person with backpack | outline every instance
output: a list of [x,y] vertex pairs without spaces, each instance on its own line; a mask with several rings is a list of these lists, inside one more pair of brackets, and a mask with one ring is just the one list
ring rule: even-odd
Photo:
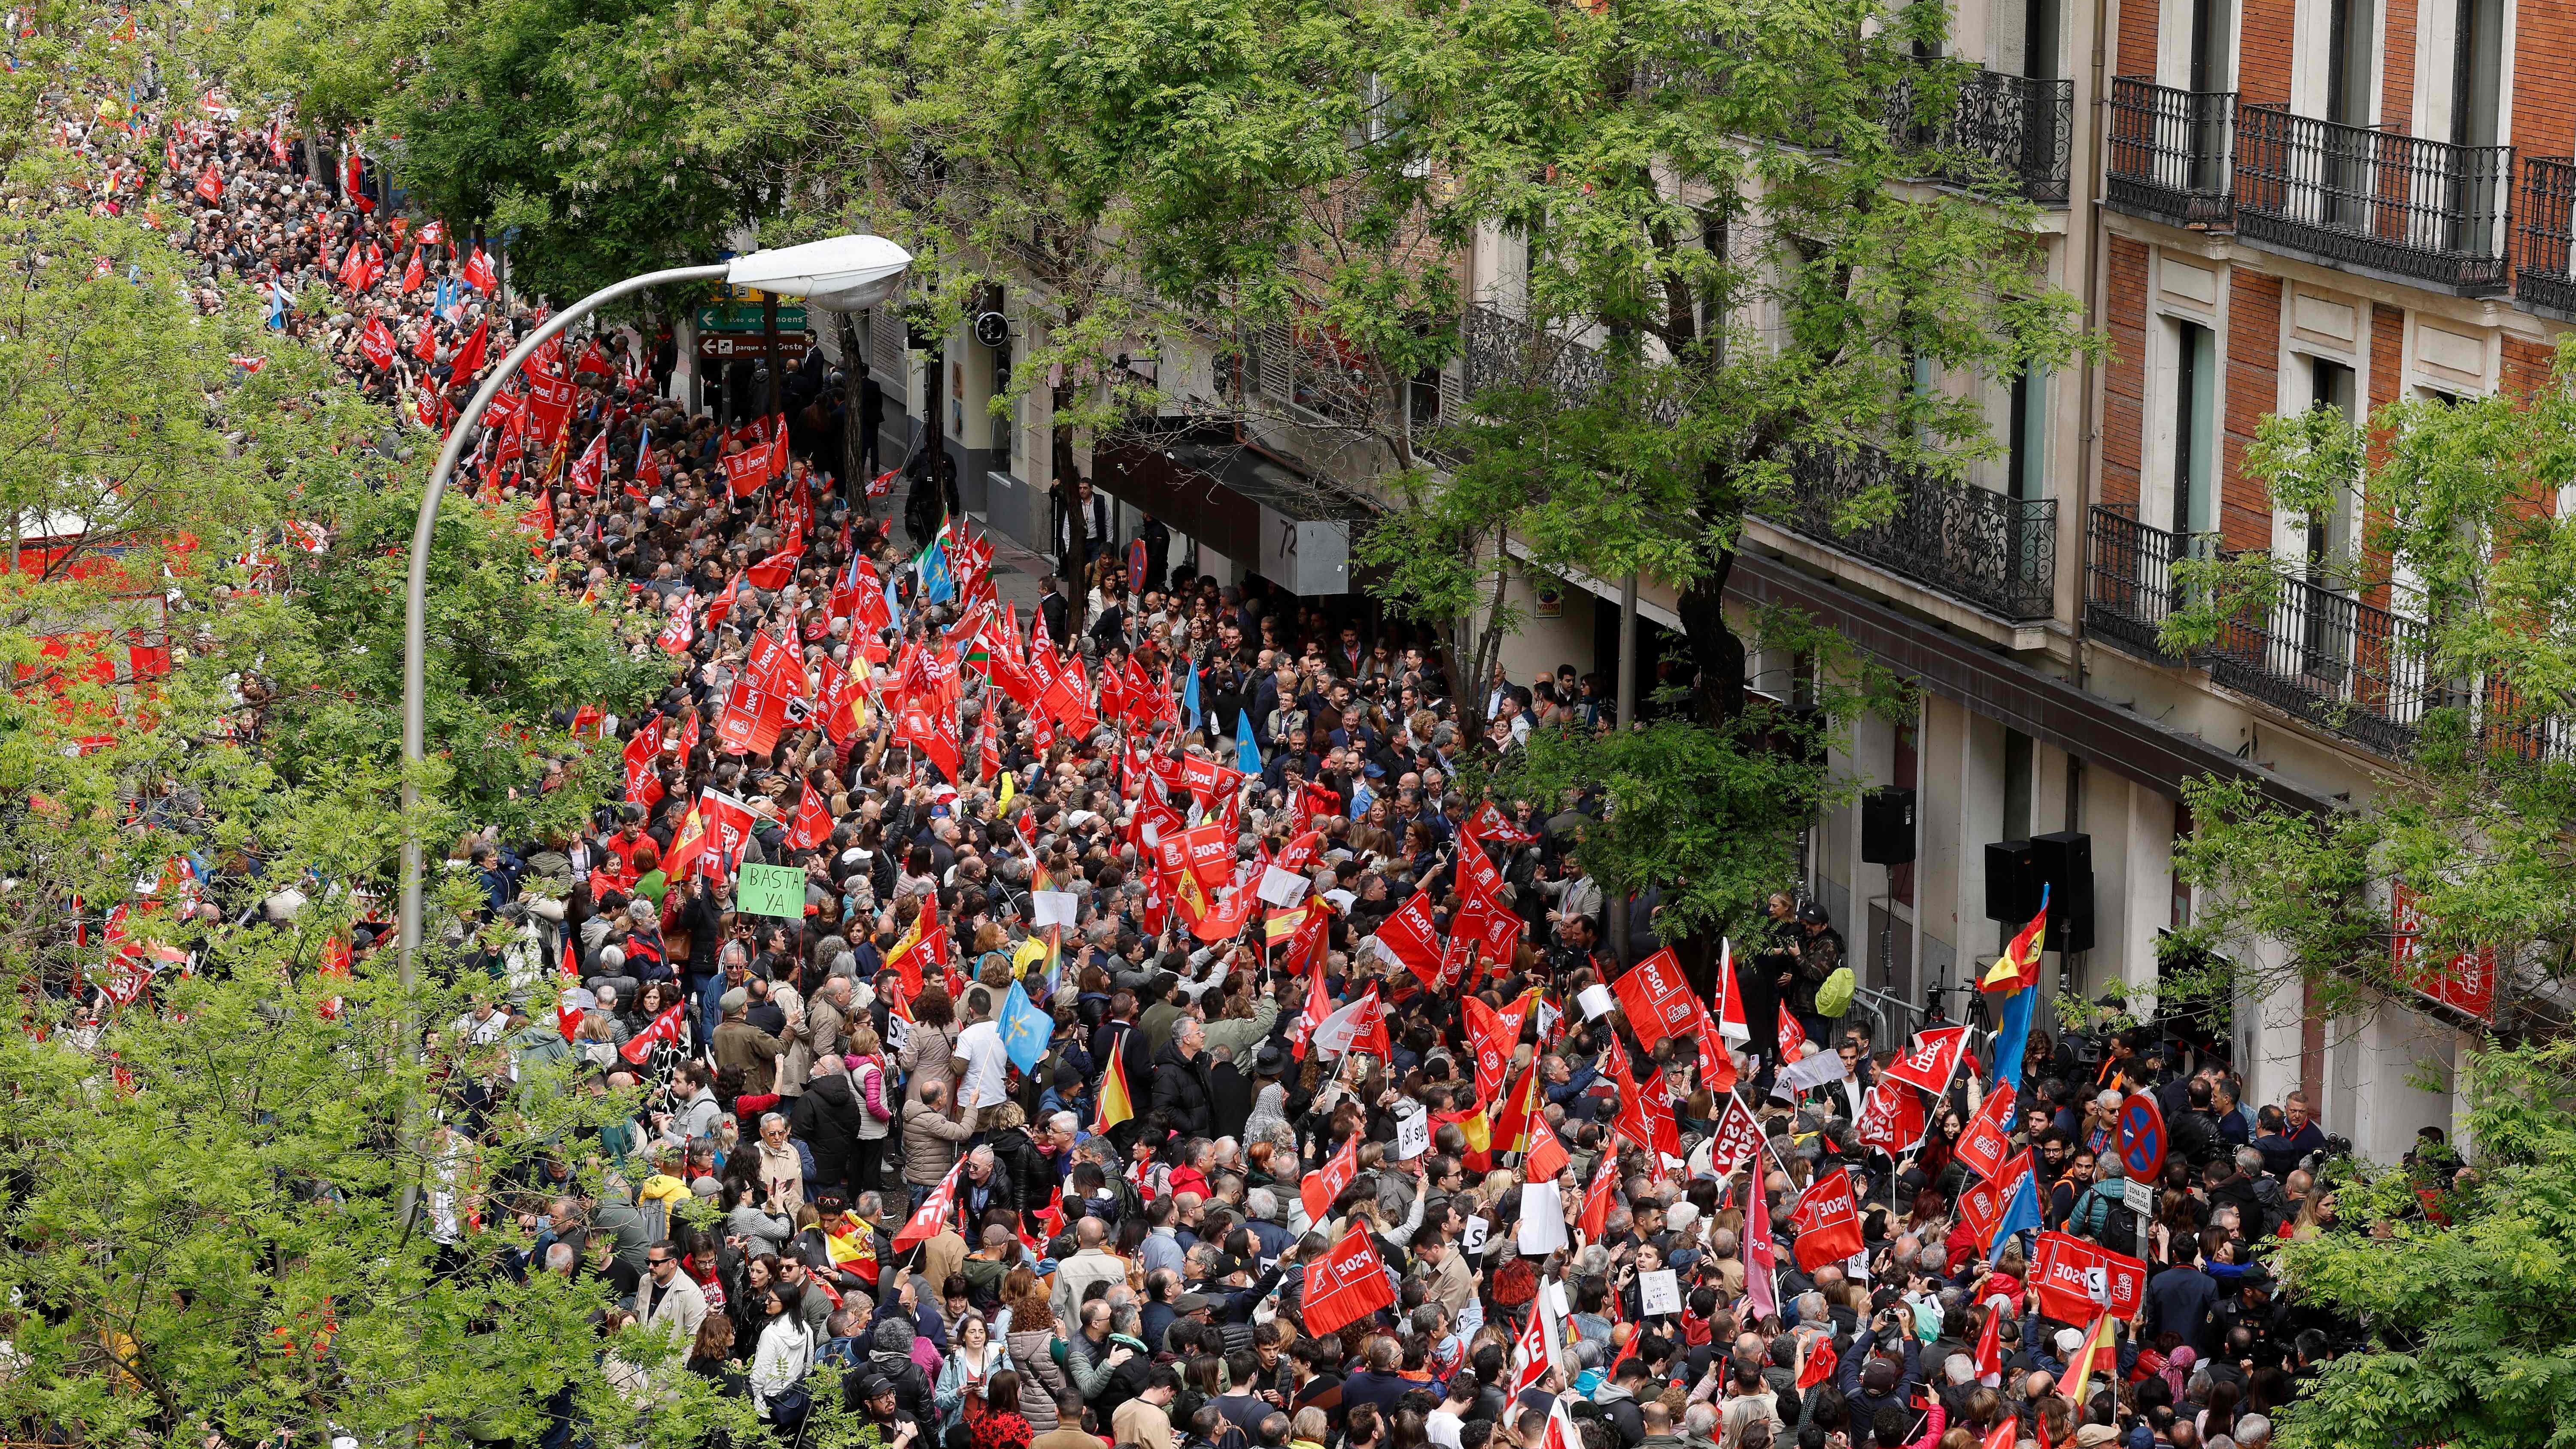
[[2080,1195],[2067,1216],[2066,1231],[2127,1254],[2134,1252],[2137,1242],[2138,1218],[2125,1202],[2125,1169],[2117,1152],[2104,1152],[2097,1158],[2097,1180]]
[[877,1191],[885,1187],[884,1170],[889,1135],[897,1108],[895,1094],[879,1033],[861,1017],[849,1032],[843,1059],[860,1111],[849,1173],[854,1195]]

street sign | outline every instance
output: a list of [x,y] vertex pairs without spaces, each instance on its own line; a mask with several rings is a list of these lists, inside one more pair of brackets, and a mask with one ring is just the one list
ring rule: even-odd
[[[757,300],[698,308],[695,323],[701,331],[761,332],[764,327],[762,307]],[[781,305],[778,310],[778,328],[783,334],[801,332],[809,325],[806,308],[796,305]]]
[[2159,1176],[2167,1148],[2167,1132],[2155,1099],[2149,1092],[2136,1091],[2123,1102],[2118,1118],[2118,1143],[2120,1155],[2128,1177],[2152,1184]]
[[[759,334],[701,332],[698,339],[697,355],[704,359],[719,361],[744,360],[763,360],[767,355],[767,340]],[[783,366],[799,363],[810,349],[802,334],[783,334],[777,338],[777,354]]]

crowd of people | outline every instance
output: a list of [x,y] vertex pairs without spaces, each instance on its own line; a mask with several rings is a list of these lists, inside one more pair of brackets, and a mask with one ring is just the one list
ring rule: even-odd
[[[2302,1097],[2248,1109],[2223,1063],[2187,1059],[2145,1027],[2008,1044],[1981,1032],[1882,1043],[1841,1013],[1841,939],[1822,910],[1783,893],[1744,950],[1605,933],[1605,897],[1578,854],[1601,799],[1483,800],[1455,788],[1464,751],[1513,748],[1534,730],[1613,727],[1595,680],[1491,681],[1465,711],[1437,653],[1270,589],[1156,565],[1058,582],[1026,616],[1000,599],[989,545],[943,508],[896,512],[940,482],[928,466],[837,476],[848,384],[817,351],[733,426],[665,394],[669,364],[640,333],[597,332],[540,353],[480,424],[462,486],[522,519],[559,585],[618,615],[625,648],[669,663],[670,685],[635,719],[564,711],[624,761],[623,788],[581,830],[540,840],[468,835],[444,864],[480,888],[482,915],[446,932],[474,1006],[435,1035],[448,1068],[428,1226],[456,1272],[567,1273],[602,1285],[605,1380],[644,1401],[661,1371],[701,1375],[793,1439],[828,1385],[891,1444],[966,1449],[1964,1449],[2015,1444],[2254,1449],[2340,1338],[2304,1316],[2264,1264],[2280,1238],[2339,1230],[2325,1130]],[[543,313],[437,219],[394,215],[344,162],[211,96],[166,107],[164,167],[104,167],[98,205],[161,210],[207,277],[272,296],[277,327],[332,351],[359,386],[439,430]],[[531,1185],[481,1181],[475,1139],[518,1081],[549,1070],[637,1108]],[[2122,1104],[2150,1095],[2171,1138],[2142,1212],[2126,1182]],[[2026,1169],[2037,1221],[1992,1213],[1980,1121]],[[132,116],[104,94],[62,133],[67,146]],[[802,901],[749,910],[750,884],[786,867]],[[639,1368],[627,1330],[674,1344],[680,1369]],[[1060,514],[1096,518],[1086,482]],[[2107,1270],[2052,1278],[2071,1253]]]

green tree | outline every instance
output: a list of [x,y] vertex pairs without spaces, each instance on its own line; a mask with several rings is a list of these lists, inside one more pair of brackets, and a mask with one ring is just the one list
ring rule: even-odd
[[[0,1300],[9,1304],[0,1430],[13,1440],[123,1443],[407,1438],[528,1438],[569,1412],[630,1443],[653,1431],[688,1440],[730,1414],[738,1437],[758,1432],[675,1369],[668,1343],[598,1337],[604,1282],[488,1273],[504,1250],[533,1246],[516,1214],[558,1183],[609,1191],[596,1125],[639,1104],[585,1089],[561,1064],[542,963],[512,926],[477,926],[466,881],[444,882],[418,986],[400,988],[387,952],[362,950],[336,975],[354,923],[386,912],[400,827],[393,736],[399,553],[426,456],[392,416],[362,401],[316,352],[272,343],[258,314],[140,219],[90,215],[70,154],[28,143],[44,111],[0,110],[0,151],[15,156],[0,217],[0,507],[17,519],[20,568],[0,576],[0,787],[19,807],[0,816],[0,974],[20,1020],[0,1041],[12,1110],[0,1133]],[[514,520],[459,501],[440,540],[433,770],[425,830],[497,820],[530,833],[597,797],[582,779],[541,798],[540,757],[578,757],[553,713],[592,700],[626,708],[650,682],[607,623],[537,575]],[[145,42],[114,40],[96,16],[36,14],[61,96],[118,92]],[[536,1019],[492,1049],[467,1050],[450,1027],[471,1000],[512,995]],[[603,1346],[667,1384],[670,1397],[628,1402],[599,1372]],[[133,663],[166,644],[167,674]],[[407,1194],[449,1210],[406,1217]]]
[[2368,1346],[2333,1358],[2281,1414],[2275,1442],[2289,1449],[2374,1443],[2447,1444],[2476,1449],[2576,1443],[2576,1381],[2567,1358],[2576,1323],[2558,1297],[2576,1250],[2576,1139],[2565,1106],[2576,1094],[2576,1047],[2563,1043],[2477,1052],[2459,1070],[2469,1106],[2462,1139],[2471,1146],[2467,1170],[2447,1152],[2422,1155],[2404,1167],[2331,1170],[2318,1187],[2335,1199],[2334,1227],[2283,1245],[2277,1263],[2295,1299],[2367,1326]]
[[[2346,511],[2364,520],[2346,551],[2323,562],[2329,580],[2388,607],[2404,621],[2384,657],[2351,660],[2373,707],[2418,716],[2412,754],[2381,771],[2371,792],[2323,819],[2261,802],[2249,789],[2212,781],[2185,788],[2199,830],[2177,856],[2177,871],[2206,890],[2210,907],[2181,944],[2208,952],[2216,976],[2198,984],[2260,994],[2295,976],[2310,984],[2319,1011],[2369,1010],[2384,993],[2406,994],[2428,983],[2421,965],[2486,954],[2497,964],[2503,1020],[2556,1027],[2561,1017],[2536,990],[2576,970],[2576,834],[2576,759],[2567,748],[2576,711],[2576,658],[2562,623],[2576,607],[2576,521],[2548,506],[2576,476],[2576,353],[2562,350],[2550,383],[2527,396],[2387,404],[2357,428],[2322,412],[2266,419],[2247,461],[2281,509],[2306,520]],[[2318,568],[2306,557],[2253,551],[2177,563],[2177,586],[2186,603],[2166,621],[2163,645],[2181,658],[2213,646],[2233,623],[2272,618],[2286,589]],[[2390,948],[2401,890],[2420,941],[2406,961]]]

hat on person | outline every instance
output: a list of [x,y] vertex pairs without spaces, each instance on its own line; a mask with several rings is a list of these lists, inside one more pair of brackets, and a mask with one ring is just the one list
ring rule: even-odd
[[748,994],[746,989],[739,987],[726,990],[720,998],[720,1010],[727,1014],[746,1010],[748,1003]]
[[860,1382],[858,1395],[862,1400],[893,1395],[895,1391],[894,1384],[884,1376],[871,1374]]
[[2072,1442],[2081,1449],[2085,1446],[2096,1446],[2118,1442],[2120,1435],[2115,1427],[2096,1423],[2083,1425],[2076,1429]]
[[2084,1334],[2081,1330],[2071,1328],[2060,1329],[2055,1338],[2055,1343],[2061,1358],[2069,1358],[2083,1346]]
[[1207,1310],[1212,1306],[1210,1301],[1206,1296],[1195,1293],[1184,1293],[1175,1300],[1173,1305],[1175,1313],[1182,1316]]

